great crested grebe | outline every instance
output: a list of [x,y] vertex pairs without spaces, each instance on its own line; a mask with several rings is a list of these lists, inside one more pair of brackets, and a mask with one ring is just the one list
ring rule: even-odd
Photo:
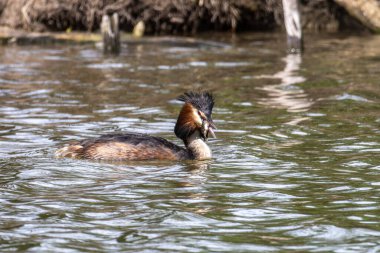
[[80,158],[98,160],[112,160],[116,161],[125,160],[151,160],[155,159],[168,160],[184,160],[193,159],[198,160],[209,159],[212,157],[211,150],[205,142],[209,137],[216,138],[213,129],[216,129],[211,116],[214,103],[214,98],[212,94],[208,92],[186,92],[177,99],[185,103],[184,104],[179,114],[174,130],[177,137],[183,140],[186,148],[178,146],[162,138],[138,133],[128,133],[104,135],[97,138],[87,139],[77,142],[72,143],[56,151],[56,157]]

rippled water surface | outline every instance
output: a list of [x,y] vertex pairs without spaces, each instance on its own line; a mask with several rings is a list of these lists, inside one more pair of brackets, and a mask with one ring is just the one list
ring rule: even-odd
[[[119,57],[103,56],[101,50],[92,45],[10,46],[0,48],[0,251],[61,252],[279,252],[380,252],[380,37],[334,37],[306,38],[306,54],[286,56],[282,37],[277,35],[247,34],[231,37],[214,35],[199,39],[157,38],[128,43]],[[214,114],[218,139],[208,141],[214,156],[212,161],[194,162],[144,162],[106,163],[54,158],[54,150],[66,142],[111,132],[132,131],[161,136],[181,145],[172,132],[180,105],[175,98],[186,90],[209,89],[217,96]]]

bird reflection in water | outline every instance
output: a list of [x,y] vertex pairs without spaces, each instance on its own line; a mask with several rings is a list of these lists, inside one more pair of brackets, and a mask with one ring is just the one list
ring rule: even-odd
[[207,203],[208,202],[204,203],[205,200],[209,199],[208,191],[204,187],[204,186],[208,179],[208,172],[211,166],[212,160],[205,160],[201,161],[189,161],[185,162],[184,170],[188,171],[188,175],[184,181],[177,181],[175,185],[179,188],[187,188],[193,190],[186,191],[185,195],[191,204],[185,206],[181,208],[183,208],[190,212],[201,215],[208,213],[212,210]]

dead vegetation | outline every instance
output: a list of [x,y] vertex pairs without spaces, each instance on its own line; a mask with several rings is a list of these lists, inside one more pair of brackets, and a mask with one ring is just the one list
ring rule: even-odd
[[[187,34],[207,30],[269,30],[283,26],[281,0],[152,0],[0,0],[0,25],[34,31],[51,31],[82,30],[93,31],[99,29],[101,18],[104,13],[118,13],[120,18],[120,29],[126,31],[132,31],[133,27],[140,21],[144,21],[146,33],[153,34],[169,33],[174,34]],[[335,4],[333,0],[301,0],[303,24],[306,29],[315,31],[328,30],[336,30],[348,26],[358,26],[356,22],[340,7]]]

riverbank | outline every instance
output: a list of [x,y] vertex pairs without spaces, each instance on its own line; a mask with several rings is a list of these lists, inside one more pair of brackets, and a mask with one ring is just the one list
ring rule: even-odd
[[[120,31],[131,32],[134,26],[140,22],[144,22],[146,34],[153,34],[158,35],[163,34],[186,35],[204,31],[271,31],[283,28],[283,22],[281,1],[273,0],[239,0],[235,1],[221,0],[188,0],[184,1],[172,0],[153,1],[149,0],[134,1],[100,0],[89,1],[83,0],[54,0],[50,1],[38,0],[20,0],[16,1],[0,0],[0,26],[5,26],[14,29],[22,29],[33,32],[74,31],[98,31],[103,14],[118,13],[120,20]],[[361,30],[365,28],[343,8],[333,0],[315,0],[311,1],[301,1],[302,23],[304,30],[317,32],[322,31],[336,32],[346,29],[352,30],[354,29]]]

